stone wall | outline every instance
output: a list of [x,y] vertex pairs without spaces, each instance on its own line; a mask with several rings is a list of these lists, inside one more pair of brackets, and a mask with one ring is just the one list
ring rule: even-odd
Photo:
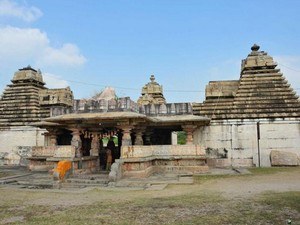
[[[227,152],[227,157],[231,162],[231,166],[250,166],[253,162],[253,165],[257,166],[259,165],[258,154],[258,148],[260,151],[260,165],[263,167],[267,167],[271,166],[270,161],[270,153],[272,150],[276,150],[295,153],[300,157],[300,121],[296,119],[289,119],[281,120],[260,120],[259,125],[257,124],[257,120],[229,120],[220,122],[212,121],[209,126],[201,127],[194,133],[194,142],[200,145],[207,150],[216,150],[222,153],[225,149]],[[258,136],[258,125],[259,128],[260,140]]]
[[207,172],[208,168],[206,164],[205,151],[201,146],[197,145],[164,145],[142,146],[137,145],[135,146],[123,146],[121,150],[121,158],[118,163],[121,165],[120,169],[115,171],[114,178],[119,174],[125,177],[147,177],[154,173],[165,173],[188,174],[200,173]]
[[42,135],[45,131],[45,130],[33,127],[27,126],[20,127],[11,127],[4,129],[0,130],[0,164],[11,164],[18,165],[16,164],[27,165],[26,157],[30,156],[31,152],[31,146],[35,146],[37,145],[44,146],[44,136]]
[[210,81],[208,85],[206,85],[205,94],[205,95],[207,99],[212,98],[233,98],[238,90],[239,84],[239,80],[233,80],[229,81]]
[[[103,99],[99,100],[95,100],[91,99],[87,100],[86,99],[74,100],[73,113],[85,113],[102,112],[125,111],[129,111],[136,112],[150,116],[163,115],[173,115],[192,114],[193,112],[191,103],[173,103],[159,104],[139,105],[128,97],[123,98],[107,100]],[[51,109],[51,116],[56,116],[64,114],[69,112],[65,112],[58,106],[52,106]]]
[[153,157],[160,157],[189,156],[205,156],[205,152],[203,148],[200,147],[202,146],[196,145],[154,145],[146,146],[138,145],[134,145],[132,146],[122,146],[121,153],[121,158],[132,158]]

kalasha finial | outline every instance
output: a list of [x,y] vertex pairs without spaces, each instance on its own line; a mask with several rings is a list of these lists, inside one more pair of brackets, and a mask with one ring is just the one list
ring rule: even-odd
[[152,81],[150,82],[154,82],[155,78],[154,75],[151,75],[150,80]]
[[251,47],[252,52],[253,51],[258,51],[260,48],[260,46],[255,44]]

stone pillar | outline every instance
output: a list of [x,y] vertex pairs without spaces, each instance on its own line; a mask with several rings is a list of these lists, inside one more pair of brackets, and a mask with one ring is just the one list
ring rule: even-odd
[[122,142],[122,146],[130,146],[132,145],[131,134],[130,136],[131,132],[132,126],[122,126],[121,129],[123,130],[122,134],[123,132]]
[[151,141],[151,136],[153,133],[153,131],[149,130],[148,129],[145,133],[145,143],[143,144],[147,145],[151,145],[152,144]]
[[78,129],[72,129],[72,136],[73,136],[71,141],[71,145],[75,147],[75,154],[77,158],[83,157],[82,156],[82,141],[80,135],[80,130]]
[[192,145],[193,143],[193,134],[194,130],[198,127],[195,125],[182,125],[183,132],[184,131],[185,131],[187,135],[186,140],[186,144],[188,145]]
[[46,129],[48,130],[48,134],[47,134],[49,137],[50,142],[49,140],[49,146],[56,146],[57,144],[57,130],[55,129]]
[[44,135],[44,146],[50,146],[50,138],[48,130],[47,132],[46,132],[42,135]]
[[171,144],[173,145],[177,145],[178,141],[178,139],[177,132],[171,132]]
[[92,135],[91,148],[90,152],[90,156],[99,156],[99,151],[100,145],[98,137],[98,134],[95,132],[93,132]]
[[139,127],[135,129],[136,136],[135,145],[143,145],[144,143],[143,144],[143,139],[142,137],[145,130],[145,128],[141,127]]

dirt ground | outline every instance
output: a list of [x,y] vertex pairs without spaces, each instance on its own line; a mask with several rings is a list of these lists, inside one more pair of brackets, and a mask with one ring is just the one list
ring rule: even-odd
[[[195,178],[195,183],[191,185],[168,185],[165,189],[156,191],[142,190],[131,188],[88,188],[69,190],[39,190],[19,189],[10,187],[0,186],[0,224],[72,224],[118,224],[286,224],[290,218],[294,224],[300,224],[300,168],[280,169],[270,173],[255,173],[251,175],[237,176],[223,176],[213,177],[205,176]],[[288,205],[278,206],[285,201]],[[289,193],[281,197],[280,193]],[[266,211],[267,218],[262,211]]]

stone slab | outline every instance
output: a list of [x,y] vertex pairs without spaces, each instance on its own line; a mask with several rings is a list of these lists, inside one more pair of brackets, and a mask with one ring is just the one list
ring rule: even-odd
[[299,164],[299,158],[297,154],[295,153],[280,151],[274,150],[270,152],[271,164],[273,166],[298,166]]

